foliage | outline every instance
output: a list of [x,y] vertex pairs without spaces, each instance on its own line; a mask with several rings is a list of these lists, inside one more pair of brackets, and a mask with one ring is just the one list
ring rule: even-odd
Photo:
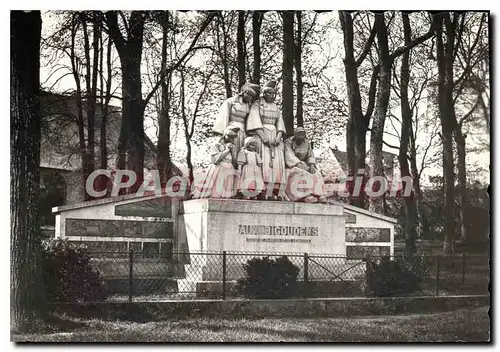
[[396,258],[384,257],[377,261],[374,260],[368,261],[366,274],[367,290],[371,295],[384,297],[402,295],[420,291],[420,285],[428,270],[424,261],[417,257],[405,258]]
[[56,239],[46,242],[44,247],[43,256],[44,280],[46,288],[48,300],[56,302],[83,302],[100,301],[107,298],[107,290],[104,282],[99,272],[92,267],[90,261],[90,256],[86,250],[85,246],[79,246],[63,240]]
[[294,296],[297,291],[297,277],[300,269],[290,261],[285,255],[274,260],[268,257],[260,258],[252,258],[244,266],[246,273],[245,277],[238,280],[236,290],[238,293],[250,298],[270,299],[276,299],[290,297]]
[[[425,220],[427,225],[422,234],[423,239],[443,239],[444,224],[445,220],[444,215],[444,190],[442,177],[439,176],[429,177],[430,187],[424,188],[421,204],[421,215]],[[478,182],[472,184],[467,184],[467,190],[468,196],[470,201],[466,205],[466,225],[470,234],[469,239],[472,242],[480,242],[486,240],[489,229],[489,208],[490,200],[485,186]],[[459,209],[458,204],[455,208],[455,217],[457,224],[459,220]],[[459,234],[460,230],[458,226],[455,229],[455,238],[459,238]]]

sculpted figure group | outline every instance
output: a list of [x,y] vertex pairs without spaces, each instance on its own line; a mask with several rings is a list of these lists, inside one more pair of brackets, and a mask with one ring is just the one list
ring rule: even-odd
[[193,198],[232,198],[316,202],[325,202],[323,180],[316,168],[312,147],[303,128],[295,129],[294,135],[284,140],[285,127],[279,106],[275,102],[276,92],[276,82],[272,81],[262,88],[262,96],[260,96],[260,86],[248,83],[243,86],[239,94],[224,101],[215,120],[214,132],[221,137],[211,150],[211,166],[202,185],[195,185]]

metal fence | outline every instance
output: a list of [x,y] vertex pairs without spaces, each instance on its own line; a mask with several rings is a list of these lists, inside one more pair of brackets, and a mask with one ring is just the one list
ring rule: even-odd
[[[92,253],[92,265],[101,274],[109,293],[108,300],[145,301],[179,299],[230,299],[238,296],[236,289],[238,279],[245,277],[245,265],[250,259],[267,257],[274,259],[285,256],[299,269],[297,297],[362,297],[372,295],[367,284],[367,269],[380,262],[384,257],[349,258],[344,256],[333,256],[302,253],[260,253],[218,252],[174,253],[162,254],[130,250],[129,252],[102,252]],[[418,273],[421,279],[420,288],[414,295],[438,295],[487,294],[490,275],[489,256],[464,255],[448,256],[385,257],[386,259],[403,261],[413,271]],[[394,273],[388,272],[385,276],[389,277]]]

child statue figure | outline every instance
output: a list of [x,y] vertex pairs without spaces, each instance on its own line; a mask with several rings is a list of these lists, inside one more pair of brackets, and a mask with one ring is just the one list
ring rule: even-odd
[[258,146],[257,141],[254,137],[247,137],[244,142],[244,146],[240,151],[237,158],[239,182],[238,183],[238,194],[245,199],[256,199],[264,189],[264,183],[261,170],[262,164],[262,160],[257,150]]

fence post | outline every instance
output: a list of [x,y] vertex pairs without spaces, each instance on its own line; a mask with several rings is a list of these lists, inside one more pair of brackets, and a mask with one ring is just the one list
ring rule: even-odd
[[465,284],[466,265],[466,257],[465,253],[463,253],[462,258],[462,284]]
[[129,302],[132,302],[133,292],[133,250],[134,249],[130,248],[129,253],[129,296],[128,298]]
[[226,251],[223,251],[222,254],[222,295],[222,299],[225,300],[226,298],[226,283],[227,279],[226,277],[227,255]]
[[436,291],[435,295],[438,296],[439,294],[439,283],[440,265],[440,260],[439,262],[440,256],[438,256],[440,255],[436,256]]
[[303,277],[304,295],[306,298],[309,294],[309,287],[308,268],[308,253],[304,253],[303,264]]

